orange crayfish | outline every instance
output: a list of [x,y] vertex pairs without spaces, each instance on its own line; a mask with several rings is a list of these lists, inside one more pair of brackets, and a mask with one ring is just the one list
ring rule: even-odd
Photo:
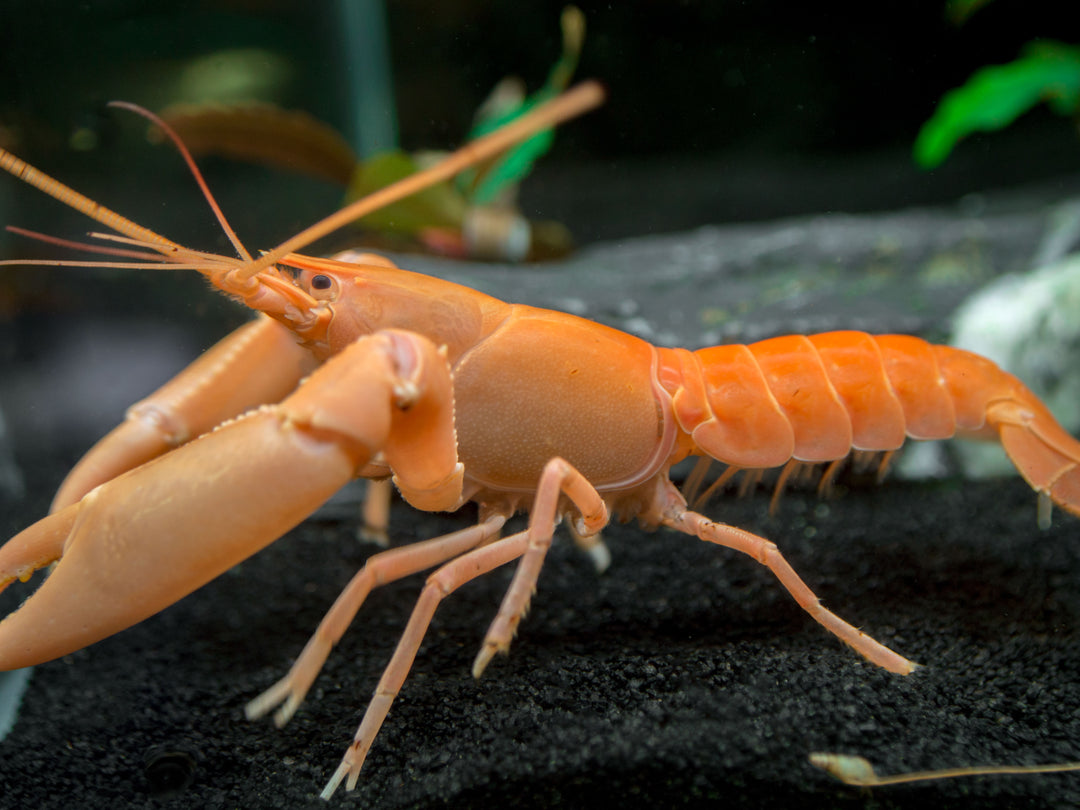
[[[472,667],[478,677],[495,653],[506,651],[532,595],[556,525],[568,517],[577,541],[589,549],[612,515],[673,529],[750,555],[770,569],[808,614],[871,662],[902,675],[916,666],[827,610],[769,540],[697,514],[668,477],[671,466],[694,454],[751,472],[781,466],[781,483],[801,465],[826,464],[826,480],[853,451],[892,453],[908,438],[997,437],[1047,509],[1051,502],[1080,515],[1080,446],[1021,382],[978,355],[905,336],[839,332],[689,350],[655,347],[636,337],[568,314],[500,301],[467,287],[397,268],[383,258],[362,254],[344,262],[294,253],[342,224],[504,150],[508,145],[600,103],[601,90],[588,82],[426,171],[353,204],[254,260],[234,238],[240,259],[188,250],[92,202],[0,149],[0,167],[111,227],[124,248],[95,248],[123,259],[109,266],[173,265],[198,270],[222,291],[263,314],[225,339],[157,393],[130,409],[128,419],[88,453],[61,486],[50,514],[0,548],[0,587],[59,560],[53,573],[23,606],[0,622],[0,669],[14,669],[61,657],[139,622],[183,597],[289,531],[353,477],[392,478],[405,499],[420,510],[451,511],[472,500],[481,509],[477,526],[383,552],[371,558],[341,594],[287,675],[247,706],[250,718],[275,710],[279,725],[290,719],[372,587],[434,567],[355,736],[322,795],[328,799],[343,780],[351,790],[440,601],[464,583],[516,559],[518,568]],[[504,523],[519,510],[529,514],[528,529],[502,537]]]

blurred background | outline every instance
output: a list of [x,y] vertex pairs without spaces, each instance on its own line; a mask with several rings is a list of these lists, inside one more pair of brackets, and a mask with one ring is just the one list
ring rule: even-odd
[[[971,192],[1037,182],[1061,182],[1080,168],[1075,129],[1040,106],[1004,132],[970,137],[942,167],[926,173],[909,160],[914,137],[946,91],[961,84],[977,67],[1011,61],[1033,37],[1068,39],[1073,32],[1067,5],[996,0],[958,26],[947,19],[944,0],[919,0],[893,10],[839,0],[807,7],[775,2],[580,3],[588,27],[576,76],[599,78],[611,91],[605,108],[559,133],[554,151],[523,189],[526,205],[571,225],[576,238],[584,241],[682,229],[697,224],[764,219],[804,212],[880,210],[956,199]],[[474,113],[500,79],[517,74],[535,91],[559,55],[561,1],[508,4],[477,2],[336,2],[140,0],[72,4],[55,0],[4,0],[0,42],[0,134],[14,152],[58,171],[102,174],[91,193],[101,196],[137,184],[160,198],[159,207],[183,205],[172,186],[185,172],[167,150],[139,148],[124,138],[146,129],[128,115],[105,111],[104,102],[118,97],[159,111],[176,103],[260,101],[307,112],[342,133],[353,146],[401,144],[407,150],[455,147],[464,140]],[[229,216],[256,229],[252,241],[279,238],[297,220],[279,212],[298,201],[281,192]],[[139,171],[154,166],[154,183]]]

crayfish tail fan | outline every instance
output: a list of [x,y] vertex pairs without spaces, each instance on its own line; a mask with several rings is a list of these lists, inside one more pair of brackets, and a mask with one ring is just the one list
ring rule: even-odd
[[[1041,495],[1074,515],[1080,515],[1080,442],[1060,425],[1045,404],[1016,377],[1002,370],[990,360],[965,350],[941,346],[934,346],[943,379],[954,403],[958,433],[973,438],[999,438],[1005,450],[1025,480]],[[1040,523],[1045,523],[1049,515],[1040,510]]]
[[1003,447],[1022,475],[1036,491],[1049,497],[1055,504],[1075,515],[1080,515],[1080,443],[1061,427],[1044,405],[1035,398],[1025,387],[1020,393],[1028,396],[993,404],[988,410],[988,421],[997,425]]

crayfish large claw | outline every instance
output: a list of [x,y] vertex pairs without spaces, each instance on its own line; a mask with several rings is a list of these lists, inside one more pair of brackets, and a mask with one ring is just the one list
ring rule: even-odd
[[124,421],[96,444],[69,473],[57,492],[50,511],[57,512],[77,502],[93,488],[151,460],[213,429],[220,424],[262,404],[277,402],[286,397],[313,368],[313,361],[291,332],[269,317],[261,316],[239,328],[205,352],[186,369],[149,396],[129,408]]
[[[436,499],[435,508],[451,509],[460,504],[461,478],[454,439],[450,371],[444,355],[427,339],[407,332],[380,332],[357,341],[317,370],[298,390],[279,405],[259,408],[171,452],[95,488],[82,499],[25,530],[0,548],[0,589],[59,558],[59,564],[35,594],[0,623],[0,670],[38,664],[75,651],[137,623],[175,602],[265,546],[304,519],[368,463],[373,454],[384,450],[402,484]],[[419,450],[415,436],[440,435],[442,440]]]
[[[28,528],[0,549],[0,574],[4,579],[25,578],[35,569],[59,558],[58,564],[38,590],[19,609],[0,622],[0,669],[12,669],[41,663],[72,652],[133,625],[172,604],[269,543],[295,525],[348,480],[355,469],[353,459],[335,443],[310,441],[301,430],[289,430],[283,413],[266,408],[94,489],[78,502]],[[299,487],[295,475],[298,465],[305,470]]]

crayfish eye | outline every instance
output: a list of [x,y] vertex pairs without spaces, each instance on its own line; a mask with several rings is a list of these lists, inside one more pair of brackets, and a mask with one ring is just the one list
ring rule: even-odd
[[338,297],[339,287],[337,280],[332,276],[325,274],[315,274],[311,279],[309,284],[310,294],[317,300],[334,300]]

